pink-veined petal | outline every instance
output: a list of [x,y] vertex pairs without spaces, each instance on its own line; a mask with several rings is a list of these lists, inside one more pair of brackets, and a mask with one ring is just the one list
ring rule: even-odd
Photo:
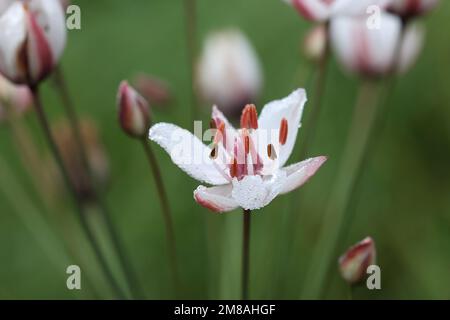
[[295,164],[289,166],[282,169],[281,170],[285,171],[287,176],[286,180],[280,193],[284,194],[294,190],[300,187],[308,181],[317,171],[323,164],[328,158],[320,155],[319,157],[311,158]]
[[199,186],[194,192],[194,198],[197,203],[206,208],[214,212],[218,212],[218,213],[231,211],[239,207],[238,205],[231,195],[232,191],[232,187],[230,183],[226,185],[218,186],[208,188],[204,186]]
[[[305,89],[297,89],[284,99],[273,101],[267,104],[263,109],[258,120],[259,129],[256,131],[257,137],[258,152],[263,156],[263,160],[267,163],[267,147],[269,143],[274,146],[277,156],[276,160],[277,164],[273,169],[280,168],[285,164],[293,150],[297,136],[298,130],[301,126],[300,122],[302,117],[304,106],[307,100]],[[287,139],[283,145],[279,144],[281,120],[287,119]]]
[[164,123],[158,123],[151,127],[149,133],[149,139],[159,144],[170,155],[171,159],[175,164],[192,177],[200,181],[213,185],[220,185],[228,183],[230,181],[226,178],[227,168],[224,163],[217,161],[220,157],[215,160],[211,159],[211,149],[203,144],[201,140],[188,131],[172,124]]

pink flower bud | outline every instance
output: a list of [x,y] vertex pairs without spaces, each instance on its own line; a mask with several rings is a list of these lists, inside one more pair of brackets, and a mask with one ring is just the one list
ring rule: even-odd
[[439,0],[393,0],[389,8],[390,11],[403,17],[404,18],[410,18],[415,16],[422,15],[433,9],[439,2]]
[[33,100],[32,99],[32,95],[30,90],[27,86],[21,85],[16,85],[12,83],[4,77],[0,75],[0,101],[3,106],[2,108],[3,116],[6,116],[7,112],[6,107],[11,107],[13,112],[20,114],[27,111],[31,108]]
[[197,87],[201,96],[209,105],[216,104],[227,115],[236,117],[247,103],[253,103],[259,95],[263,79],[260,63],[255,51],[245,36],[239,30],[225,30],[227,31],[216,32],[209,35],[205,42],[202,53],[197,68]]
[[346,253],[339,258],[339,267],[341,275],[347,283],[354,284],[363,281],[366,275],[367,268],[371,265],[375,264],[376,257],[376,253],[374,241],[369,236],[363,240],[350,248],[346,252]]
[[327,27],[322,24],[315,26],[309,31],[304,39],[303,48],[304,53],[307,59],[312,60],[310,61],[316,62],[320,61],[325,53],[326,48],[328,39],[327,32]]
[[53,69],[58,62],[64,50],[66,39],[65,16],[59,0],[34,0],[22,1],[16,0],[11,3],[0,16],[0,73],[15,83],[26,84],[33,86],[46,77]]
[[133,137],[140,138],[145,138],[151,125],[150,110],[149,106],[146,100],[136,92],[133,88],[129,86],[127,82],[123,81],[120,85],[118,95],[119,117],[119,121],[122,128],[126,133]]
[[171,95],[168,84],[161,80],[152,76],[144,74],[139,74],[134,80],[134,85],[138,92],[146,99],[147,99],[152,106],[163,106],[168,104],[171,100]]

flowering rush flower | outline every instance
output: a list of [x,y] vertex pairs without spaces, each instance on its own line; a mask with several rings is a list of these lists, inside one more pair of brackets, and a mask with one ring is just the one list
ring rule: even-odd
[[210,187],[200,186],[194,191],[194,199],[201,205],[215,212],[227,212],[240,207],[247,210],[259,209],[269,204],[276,196],[287,193],[303,185],[321,166],[328,159],[323,156],[313,158],[285,167],[284,166],[294,147],[307,95],[303,89],[298,89],[284,99],[271,102],[264,107],[258,119],[255,105],[247,105],[242,112],[240,129],[235,129],[217,107],[213,107],[211,124],[212,130],[205,132],[204,137],[213,141],[210,146],[204,145],[200,139],[189,132],[172,124],[164,123],[155,124],[149,131],[149,138],[165,149],[170,155],[173,162],[193,178],[214,186]]
[[341,275],[347,283],[353,284],[357,283],[363,280],[366,274],[367,268],[371,265],[375,264],[376,257],[376,253],[375,244],[371,237],[368,237],[363,240],[350,248],[346,252],[346,253],[339,258],[339,267]]
[[206,39],[201,56],[198,62],[196,76],[196,85],[202,98],[207,102],[213,104],[217,104],[226,115],[238,115],[243,105],[255,100],[259,95],[263,80],[263,76],[259,59],[254,49],[246,37],[238,30],[232,29],[211,33]]
[[388,9],[392,12],[406,18],[412,17],[424,14],[433,9],[439,2],[439,0],[393,0]]
[[369,7],[375,5],[384,8],[389,4],[391,0],[283,0],[294,7],[305,19],[313,21],[326,21],[336,16],[345,15],[362,15],[366,14]]
[[370,29],[367,26],[365,17],[348,17],[344,16],[333,19],[330,25],[330,35],[331,43],[339,61],[348,72],[370,77],[376,77],[385,75],[393,71],[405,72],[412,66],[421,50],[423,42],[423,31],[418,24],[410,26],[402,33],[402,21],[398,16],[384,12],[380,16],[379,28]]
[[24,1],[16,0],[14,1],[0,0],[0,9],[5,10],[1,12],[0,21],[0,73],[15,83],[34,85],[43,79],[51,72],[58,62],[64,50],[66,39],[65,16],[61,4],[59,0],[28,0]]

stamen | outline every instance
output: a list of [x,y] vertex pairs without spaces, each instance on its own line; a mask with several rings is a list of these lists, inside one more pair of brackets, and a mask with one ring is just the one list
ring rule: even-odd
[[224,141],[225,136],[225,123],[223,122],[221,122],[218,127],[217,130],[214,140],[215,145],[216,144],[222,141]]
[[212,159],[216,159],[218,155],[218,146],[215,144],[213,148],[210,153],[210,158]]
[[256,106],[252,104],[248,104],[244,109],[242,112],[241,119],[241,128],[252,129],[257,129],[258,127],[257,113]]
[[237,158],[233,157],[232,163],[230,167],[230,174],[231,178],[233,178],[237,177],[238,168],[238,164],[236,159]]
[[270,143],[267,147],[267,152],[268,156],[271,160],[275,160],[277,157],[277,156],[274,146],[271,144]]
[[216,123],[215,119],[211,119],[210,122],[210,129],[217,129]]
[[288,130],[288,121],[284,117],[281,121],[279,135],[279,142],[282,146],[283,145],[285,144],[287,140]]

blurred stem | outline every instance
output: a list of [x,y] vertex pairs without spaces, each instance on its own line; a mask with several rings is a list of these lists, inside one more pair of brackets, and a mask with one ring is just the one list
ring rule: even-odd
[[325,282],[330,266],[333,265],[333,259],[343,227],[348,222],[348,204],[361,168],[364,156],[367,150],[369,138],[373,130],[377,112],[378,88],[374,83],[365,80],[361,85],[359,94],[354,111],[352,122],[336,179],[327,206],[325,213],[322,219],[323,223],[318,238],[318,242],[310,263],[309,272],[307,273],[303,293],[303,298],[320,298],[324,288]]
[[186,31],[186,41],[188,56],[190,70],[189,68],[189,84],[191,100],[191,112],[192,122],[196,121],[198,114],[198,110],[196,96],[194,88],[195,78],[195,64],[197,44],[196,29],[197,29],[196,18],[196,12],[197,8],[196,4],[196,0],[184,0],[184,4]]
[[354,289],[353,285],[349,284],[348,287],[348,300],[353,300],[353,290],[354,292],[353,288]]
[[94,198],[100,210],[100,213],[107,228],[108,233],[114,249],[115,250],[128,284],[135,298],[139,298],[143,296],[138,282],[130,262],[126,254],[121,240],[112,220],[110,211],[102,195],[98,193],[88,160],[87,149],[82,134],[79,118],[76,112],[73,101],[70,95],[66,80],[61,66],[55,67],[54,76],[54,81],[61,98],[64,109],[68,117],[75,139],[82,163],[87,173],[91,187],[94,189]]
[[242,261],[242,300],[248,300],[249,275],[249,265],[250,243],[251,219],[251,210],[243,210],[243,238]]
[[306,130],[304,132],[303,144],[301,146],[299,154],[301,160],[305,159],[308,153],[311,144],[314,139],[315,135],[317,131],[318,124],[318,120],[320,117],[323,102],[323,98],[325,94],[327,72],[330,55],[330,48],[328,36],[328,28],[329,30],[328,23],[325,25],[327,32],[327,38],[325,44],[324,52],[318,64],[317,77],[315,81],[314,88],[314,93],[312,104],[311,111],[308,117]]
[[39,122],[43,130],[53,156],[58,166],[67,188],[73,197],[74,202],[80,223],[92,247],[100,265],[112,287],[119,298],[123,299],[125,296],[123,292],[117,283],[102,253],[93,233],[88,224],[85,214],[84,208],[71,181],[51,132],[50,126],[40,99],[38,87],[34,86],[30,88],[33,94],[34,103]]
[[161,173],[156,159],[150,146],[147,142],[145,136],[142,140],[142,145],[145,153],[153,175],[155,182],[165,223],[167,244],[169,252],[170,265],[172,276],[173,284],[175,289],[179,289],[179,283],[178,270],[176,250],[176,244],[171,212],[167,195],[164,185]]

